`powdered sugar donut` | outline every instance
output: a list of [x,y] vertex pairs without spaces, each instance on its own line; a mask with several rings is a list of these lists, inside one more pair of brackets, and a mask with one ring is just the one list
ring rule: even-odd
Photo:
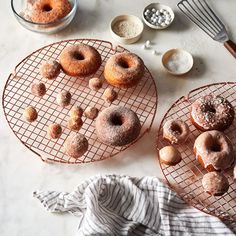
[[140,133],[141,127],[140,121],[135,112],[125,107],[119,106],[113,106],[103,110],[98,116],[96,120],[96,132],[99,140],[109,145],[116,146],[122,146],[130,143],[136,139]]

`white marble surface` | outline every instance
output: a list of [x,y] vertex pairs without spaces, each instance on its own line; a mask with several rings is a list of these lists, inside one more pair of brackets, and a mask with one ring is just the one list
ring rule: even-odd
[[[176,99],[196,87],[213,82],[228,81],[235,81],[236,69],[236,60],[226,51],[222,45],[212,40],[186,19],[177,9],[175,0],[162,1],[172,7],[176,13],[176,19],[172,26],[166,30],[158,31],[145,28],[143,36],[138,43],[126,47],[139,55],[144,59],[146,65],[152,73],[156,81],[159,94],[159,102],[157,114],[152,131],[130,149],[110,159],[96,163],[74,166],[47,164],[43,163],[17,140],[7,125],[1,108],[0,115],[0,236],[11,236],[22,235],[26,236],[39,235],[50,236],[75,235],[77,224],[77,218],[67,215],[61,216],[45,212],[36,200],[32,199],[32,192],[36,189],[51,189],[63,191],[71,191],[76,185],[92,175],[112,173],[136,176],[153,175],[162,177],[156,156],[155,147],[155,137],[160,120],[167,109]],[[0,1],[0,89],[2,93],[5,82],[9,74],[17,63],[31,52],[47,44],[64,39],[77,38],[98,38],[111,41],[108,25],[113,16],[125,13],[141,16],[142,9],[152,1],[138,0],[79,0],[79,9],[75,19],[69,27],[61,32],[54,35],[40,35],[26,30],[17,23],[10,9],[10,1]],[[195,61],[194,69],[184,77],[176,77],[168,75],[163,69],[160,62],[161,57],[152,55],[150,51],[141,50],[141,45],[148,39],[155,43],[154,48],[161,53],[168,49],[178,47],[184,48],[193,54]],[[232,39],[236,40],[236,19],[235,12],[236,4],[235,0],[224,1],[220,0],[210,0],[232,32]]]

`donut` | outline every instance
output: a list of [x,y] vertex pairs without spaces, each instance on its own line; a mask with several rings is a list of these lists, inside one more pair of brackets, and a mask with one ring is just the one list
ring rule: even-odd
[[235,112],[233,107],[228,100],[220,96],[211,95],[207,95],[197,99],[192,105],[191,108],[191,120],[194,125],[199,129],[203,131],[213,130],[217,130],[222,131],[229,127],[232,123],[234,119]]
[[34,96],[41,97],[45,95],[46,93],[46,87],[44,83],[33,83],[31,86],[31,92]]
[[68,106],[69,104],[70,106],[71,98],[72,97],[69,91],[63,90],[61,91],[57,94],[56,100],[59,106],[64,107]]
[[36,0],[33,5],[31,13],[31,17],[32,22],[39,23],[49,23],[60,19],[68,15],[72,8],[70,2],[67,0]]
[[59,61],[61,65],[64,72],[68,75],[76,77],[79,76],[87,76],[92,74],[96,72],[99,68],[102,62],[102,61],[101,57],[99,53],[94,47],[80,43],[81,44],[71,45],[67,46],[61,53],[59,57]]
[[70,117],[74,119],[79,118],[81,118],[83,114],[83,109],[81,107],[77,106],[73,106],[70,111],[69,113]]
[[112,56],[107,60],[104,71],[104,76],[108,83],[112,85],[113,86],[120,88],[129,88],[134,86],[138,84],[139,80],[140,81],[144,74],[145,68],[144,64],[141,58],[139,58],[136,54],[132,53],[125,52],[123,53],[119,53]]
[[212,131],[207,131],[199,135],[195,141],[194,146],[194,153],[196,157],[196,158],[201,165],[209,171],[218,171],[225,170],[229,168],[233,165],[235,158],[235,157],[232,144],[228,137],[223,134],[223,133],[219,131],[214,130]]
[[47,133],[48,137],[52,139],[56,139],[60,138],[60,137],[62,133],[62,129],[61,125],[54,123],[55,124],[50,124],[48,127]]
[[86,108],[84,112],[84,115],[88,118],[93,120],[98,116],[99,110],[95,107],[90,107],[90,106]]
[[103,100],[108,103],[111,103],[117,99],[118,95],[118,94],[114,89],[110,88],[106,88],[102,96]]
[[204,191],[214,196],[221,196],[228,191],[229,187],[229,183],[227,178],[221,173],[220,172],[212,171],[214,172],[210,172],[204,175],[202,180],[202,184]]
[[140,134],[141,126],[139,119],[135,112],[125,107],[119,106],[112,106],[103,110],[97,117],[95,126],[98,139],[102,142],[108,145],[115,146],[123,146],[128,144],[135,140]]
[[97,91],[102,87],[103,83],[102,79],[96,78],[91,78],[89,81],[89,88],[94,91]]
[[81,128],[83,124],[83,122],[81,118],[79,117],[73,117],[68,120],[68,125],[67,125],[70,130],[79,131]]
[[173,166],[177,164],[182,160],[180,152],[174,147],[172,146],[166,146],[161,149],[160,150],[159,152],[160,162],[165,164],[168,165]]
[[46,61],[41,64],[40,69],[40,74],[43,75],[41,76],[50,80],[54,79],[60,74],[61,66],[57,61],[49,60],[51,61]]
[[66,140],[64,144],[64,148],[67,155],[76,159],[77,159],[82,156],[86,151],[87,153],[88,147],[88,142],[85,136],[81,134],[77,133],[75,134],[71,134]]
[[188,137],[190,132],[187,124],[181,120],[176,120],[172,119],[167,121],[166,121],[163,126],[163,138],[170,142],[171,144],[175,144],[184,143]]
[[27,106],[29,107],[26,107],[23,113],[23,118],[27,121],[31,123],[32,122],[36,120],[38,116],[37,110],[32,106]]

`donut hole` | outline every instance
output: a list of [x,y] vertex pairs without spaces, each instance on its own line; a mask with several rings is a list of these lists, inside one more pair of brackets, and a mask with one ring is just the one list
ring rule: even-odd
[[174,133],[181,134],[182,132],[182,130],[180,126],[176,124],[173,124],[171,128],[171,129]]
[[73,51],[72,57],[77,60],[84,60],[85,59],[84,55],[76,51],[74,53]]
[[209,106],[208,109],[208,111],[212,113],[216,113],[216,111],[215,107],[211,106]]
[[52,8],[49,4],[45,4],[42,9],[44,12],[48,12],[52,10]]
[[123,117],[122,116],[118,114],[113,114],[115,115],[111,116],[111,120],[110,120],[112,125],[116,126],[120,126],[123,125],[124,121],[123,122]]
[[127,69],[130,67],[129,63],[127,63],[129,62],[123,59],[122,58],[119,62],[119,64],[122,68]]
[[211,145],[211,151],[214,152],[220,152],[222,149],[222,147],[220,143],[216,141],[212,143],[214,144]]

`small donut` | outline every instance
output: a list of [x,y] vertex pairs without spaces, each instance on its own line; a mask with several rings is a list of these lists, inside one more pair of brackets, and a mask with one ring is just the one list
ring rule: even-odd
[[102,87],[103,83],[104,82],[100,79],[98,78],[91,78],[89,81],[89,88],[92,90],[97,91]]
[[29,106],[27,107],[26,107],[23,113],[23,117],[26,121],[31,122],[35,121],[37,119],[38,115],[37,111],[33,106]]
[[135,112],[125,107],[119,106],[112,106],[103,110],[98,116],[96,120],[96,124],[95,124],[97,136],[100,141],[108,145],[117,146],[121,146],[126,145],[130,143],[136,139],[140,135],[141,125],[139,119]]
[[70,117],[71,118],[76,119],[77,118],[81,118],[83,114],[83,109],[81,107],[77,106],[73,106],[70,111],[69,113]]
[[56,100],[59,106],[64,107],[68,106],[69,104],[70,106],[71,98],[72,97],[69,91],[63,90],[61,91],[57,94]]
[[229,183],[228,180],[222,173],[214,171],[215,172],[210,172],[204,175],[202,181],[202,185],[204,189],[204,191],[214,196],[221,196],[228,191],[229,187]]
[[81,128],[83,124],[83,122],[81,118],[80,117],[76,117],[74,118],[70,118],[68,121],[68,127],[70,130],[79,131]]
[[64,146],[66,154],[76,159],[80,157],[86,152],[87,152],[88,148],[88,142],[85,136],[81,134],[77,133],[75,134],[71,134],[66,140],[64,144]]
[[164,138],[170,142],[171,144],[175,144],[184,143],[188,137],[190,132],[187,124],[181,120],[176,120],[172,119],[165,122],[165,124],[163,126],[163,138]]
[[224,98],[220,96],[211,95],[208,95],[201,97],[194,102],[191,107],[191,120],[194,125],[199,129],[203,131],[213,130],[217,130],[222,131],[228,128],[232,123],[234,119],[235,114],[234,109],[230,102]]
[[119,53],[112,56],[107,60],[104,71],[104,76],[108,83],[116,87],[121,88],[129,88],[134,86],[138,84],[144,74],[145,68],[144,64],[141,58],[139,58],[136,54],[132,53],[125,52],[123,53]]
[[62,129],[61,125],[54,123],[55,124],[50,124],[48,127],[47,133],[48,137],[52,139],[56,139],[60,138],[60,137],[62,133]]
[[74,77],[81,76],[87,76],[92,74],[96,72],[99,68],[102,62],[102,61],[101,57],[99,53],[94,47],[80,43],[81,44],[71,45],[67,46],[61,53],[59,57],[59,60],[63,70],[67,75],[74,76]]
[[106,88],[102,96],[103,100],[108,103],[111,103],[117,99],[118,95],[118,94],[114,89],[110,88]]
[[68,15],[72,8],[70,2],[67,0],[36,0],[33,5],[31,13],[31,20],[36,23],[47,23],[55,21],[60,19]]
[[177,164],[182,160],[180,152],[174,147],[172,146],[166,146],[161,149],[160,148],[159,155],[161,163],[163,163],[167,165],[173,166]]
[[99,111],[96,107],[87,107],[84,112],[85,116],[90,119],[94,120],[98,115]]
[[232,144],[228,137],[223,134],[222,132],[213,130],[214,131],[207,131],[199,135],[195,141],[194,146],[194,153],[196,157],[196,158],[201,165],[209,171],[216,171],[225,170],[232,166],[234,162],[235,158],[235,157]]
[[39,97],[41,97],[45,95],[46,93],[46,87],[44,83],[33,83],[31,86],[31,93],[36,96]]
[[56,61],[50,60],[51,61],[46,61],[41,64],[40,69],[40,74],[43,75],[41,76],[50,80],[55,79],[60,73],[61,68],[60,64]]

